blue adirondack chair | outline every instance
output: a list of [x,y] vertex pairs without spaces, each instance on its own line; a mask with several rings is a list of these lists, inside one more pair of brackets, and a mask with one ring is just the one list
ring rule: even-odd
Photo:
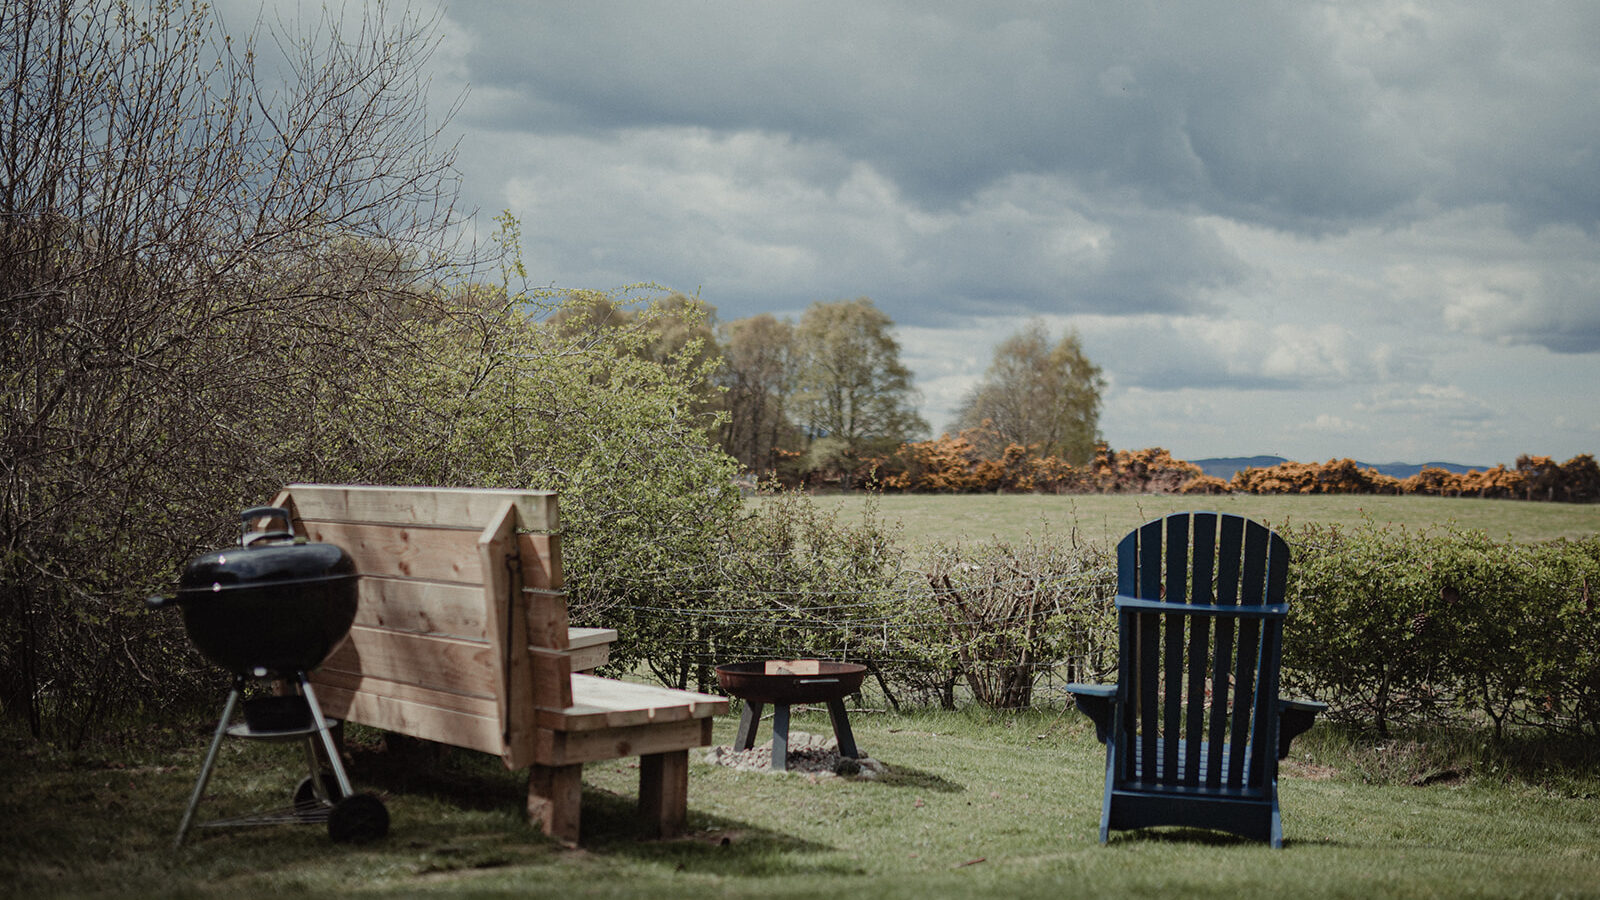
[[1106,774],[1099,840],[1107,842],[1110,830],[1172,825],[1217,829],[1282,846],[1277,780],[1277,761],[1287,756],[1292,739],[1307,730],[1326,704],[1278,699],[1279,671],[1289,551],[1284,539],[1260,524],[1230,513],[1178,513],[1137,527],[1118,544],[1119,681],[1113,685],[1068,685],[1078,707],[1095,721],[1098,738],[1106,745]]

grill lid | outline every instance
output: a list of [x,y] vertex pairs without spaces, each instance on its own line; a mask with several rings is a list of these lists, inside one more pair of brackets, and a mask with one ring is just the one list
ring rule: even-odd
[[258,540],[247,546],[224,549],[196,557],[186,567],[179,581],[178,592],[180,600],[197,593],[207,594],[242,588],[253,588],[356,577],[354,562],[343,549],[333,544],[307,542],[304,537],[266,542]]

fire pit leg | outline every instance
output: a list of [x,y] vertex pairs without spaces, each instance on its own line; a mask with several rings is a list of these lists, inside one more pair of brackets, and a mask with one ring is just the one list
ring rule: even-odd
[[787,747],[790,719],[790,704],[774,704],[774,712],[771,769],[775,772],[787,770]]
[[854,740],[848,720],[843,698],[834,698],[827,702],[830,717],[835,734],[838,751],[840,757],[859,758],[860,754]]
[[739,751],[745,751],[753,748],[756,735],[759,725],[763,704],[749,700],[745,701],[740,723],[735,742],[735,749]]

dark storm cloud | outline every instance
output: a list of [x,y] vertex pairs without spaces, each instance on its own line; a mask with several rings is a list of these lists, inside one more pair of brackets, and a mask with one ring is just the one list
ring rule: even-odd
[[1591,178],[1600,119],[1573,113],[1592,108],[1596,81],[1593,55],[1600,5],[1552,14],[1493,6],[1440,24],[1422,15],[1364,16],[1360,7],[1268,3],[1007,5],[847,4],[605,4],[514,6],[466,3],[450,11],[479,41],[468,63],[475,86],[513,92],[527,102],[474,104],[469,113],[476,122],[509,130],[574,131],[687,126],[723,130],[755,129],[837,144],[846,155],[869,161],[927,208],[948,208],[1013,172],[1067,175],[1085,189],[1133,192],[1147,205],[1193,209],[1286,228],[1315,231],[1375,217],[1413,213],[1416,202],[1507,203],[1530,221],[1600,222],[1600,181]]

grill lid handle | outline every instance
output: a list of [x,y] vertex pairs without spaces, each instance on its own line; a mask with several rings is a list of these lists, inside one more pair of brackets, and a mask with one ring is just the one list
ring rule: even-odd
[[[259,540],[279,540],[290,539],[294,537],[292,521],[289,512],[286,508],[270,506],[260,506],[243,510],[240,514],[241,524],[240,546],[247,546]],[[261,518],[274,519],[282,519],[283,529],[278,531],[267,530],[255,532],[249,530],[254,521]]]

